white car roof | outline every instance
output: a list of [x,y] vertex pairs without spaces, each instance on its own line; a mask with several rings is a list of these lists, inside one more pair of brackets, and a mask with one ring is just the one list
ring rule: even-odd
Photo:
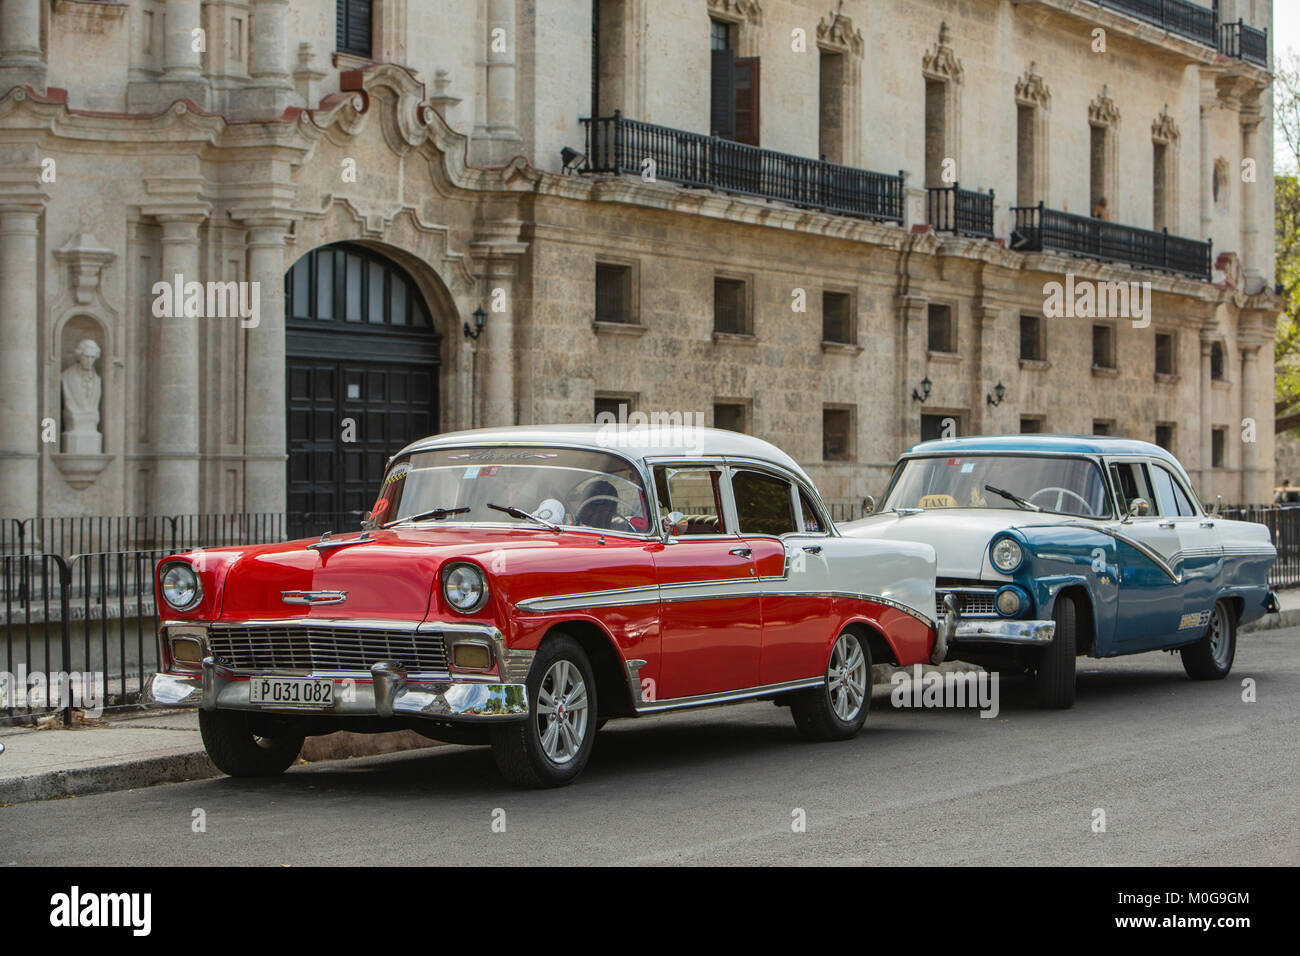
[[502,444],[564,446],[607,450],[634,459],[657,458],[690,459],[704,457],[748,458],[777,464],[811,482],[795,460],[771,443],[748,435],[723,429],[665,424],[634,425],[584,423],[580,424],[513,426],[466,430],[435,435],[412,442],[398,454],[469,444]]

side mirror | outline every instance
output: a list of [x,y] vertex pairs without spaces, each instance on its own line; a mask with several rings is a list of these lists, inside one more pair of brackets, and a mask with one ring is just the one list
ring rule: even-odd
[[864,516],[874,514],[876,511],[877,504],[875,498],[872,496],[868,495],[863,498],[862,505],[862,509]]
[[1129,504],[1127,512],[1125,517],[1125,521],[1129,521],[1136,517],[1144,517],[1148,515],[1150,511],[1149,503],[1144,499],[1139,497],[1132,500]]
[[663,527],[666,534],[670,536],[679,535],[685,531],[687,524],[685,517],[681,512],[674,511],[663,517]]
[[1216,516],[1220,516],[1223,499],[1221,495],[1218,495],[1211,511],[1211,515]]

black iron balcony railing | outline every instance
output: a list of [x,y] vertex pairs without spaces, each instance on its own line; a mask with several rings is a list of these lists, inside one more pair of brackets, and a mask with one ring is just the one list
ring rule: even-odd
[[927,187],[927,221],[937,231],[984,238],[994,238],[994,194],[992,189],[985,193],[960,188],[958,182],[949,187]]
[[1240,18],[1238,21],[1220,23],[1218,28],[1219,50],[1223,54],[1245,60],[1266,68],[1268,64],[1268,43],[1267,30],[1261,30],[1246,24]]
[[1180,274],[1203,280],[1211,279],[1212,243],[1168,234],[1167,230],[1157,231],[1128,226],[1045,208],[1042,202],[1036,206],[1012,207],[1015,218],[1015,230],[1012,236],[1012,248],[1021,251],[1052,250],[1097,259],[1128,264],[1137,267]]
[[904,176],[879,173],[773,151],[723,139],[629,119],[617,112],[611,117],[580,119],[586,129],[586,173],[646,173],[646,160],[652,161],[655,179],[789,203],[799,207],[874,220],[902,222],[904,213]]
[[1183,0],[1093,0],[1101,6],[1118,10],[1195,41],[1214,47],[1216,15],[1215,11]]

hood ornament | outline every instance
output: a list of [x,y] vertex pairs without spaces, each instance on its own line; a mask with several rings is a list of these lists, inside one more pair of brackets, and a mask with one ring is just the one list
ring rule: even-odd
[[292,590],[281,592],[283,603],[293,605],[323,605],[340,604],[345,602],[348,592],[341,590],[325,590],[313,591]]

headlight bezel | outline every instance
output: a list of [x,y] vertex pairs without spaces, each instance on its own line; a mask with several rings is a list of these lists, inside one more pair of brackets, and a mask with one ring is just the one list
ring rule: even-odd
[[[998,589],[994,597],[994,608],[1000,616],[1008,618],[1017,618],[1025,616],[1030,606],[1030,599],[1028,594],[1020,587],[1013,585],[1007,585]],[[1014,611],[1008,612],[1003,609],[1001,601],[1004,594],[1011,594],[1016,598],[1017,604]]]
[[[450,563],[443,568],[440,575],[441,583],[440,589],[443,600],[450,609],[460,614],[469,615],[477,613],[486,605],[490,595],[490,589],[486,573],[480,566],[471,562],[463,561],[456,561]],[[477,576],[479,584],[479,595],[471,605],[462,605],[453,600],[449,587],[452,577],[462,570],[467,570]]]
[[[203,602],[203,591],[201,577],[191,564],[182,560],[172,560],[164,563],[158,569],[158,582],[159,594],[166,606],[176,612],[183,613],[193,610]],[[168,588],[166,583],[169,572],[176,569],[181,569],[189,573],[193,580],[193,599],[186,603],[174,603],[168,595]]]
[[[1012,535],[1000,535],[991,542],[989,549],[989,559],[994,569],[1003,574],[1013,574],[1024,566],[1026,556],[1025,546]],[[1000,549],[1004,544],[1015,548],[1016,560],[1006,564],[1000,563],[997,556]]]

